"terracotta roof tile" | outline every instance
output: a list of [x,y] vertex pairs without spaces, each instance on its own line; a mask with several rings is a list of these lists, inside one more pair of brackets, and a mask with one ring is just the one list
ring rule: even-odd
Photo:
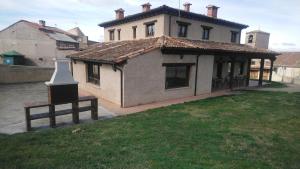
[[269,50],[251,47],[246,45],[229,43],[213,42],[209,41],[191,40],[175,38],[166,36],[160,37],[147,39],[133,40],[114,42],[107,42],[94,45],[83,51],[67,56],[74,59],[85,60],[103,61],[115,63],[119,63],[126,60],[159,48],[162,49],[182,49],[198,51],[208,51],[229,52],[233,52],[253,54],[262,54],[275,56],[277,53]]
[[274,63],[275,66],[280,66],[295,67],[299,67],[300,69],[300,52],[284,52],[280,55],[278,55],[276,61]]

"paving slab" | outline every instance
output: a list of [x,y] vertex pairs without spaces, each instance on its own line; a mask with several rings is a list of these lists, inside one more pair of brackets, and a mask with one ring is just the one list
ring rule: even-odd
[[[48,97],[46,84],[42,83],[24,83],[22,84],[10,84],[0,85],[0,133],[11,134],[18,133],[26,131],[24,107],[25,102],[47,101]],[[111,112],[105,108],[100,104],[98,104],[98,111],[99,119],[111,118],[115,116],[115,113]],[[57,126],[64,126],[72,124],[72,115],[56,116]],[[45,119],[36,120],[32,121],[32,128],[45,128],[49,127],[49,119],[45,118]],[[90,111],[80,113],[80,122],[87,122],[91,121]],[[48,112],[48,107],[32,109],[31,113],[41,113]],[[56,106],[56,110],[69,109],[71,108],[71,104],[66,104],[62,105]],[[79,104],[80,106],[89,105],[91,102],[83,102]],[[79,92],[80,95],[84,95],[80,92]]]

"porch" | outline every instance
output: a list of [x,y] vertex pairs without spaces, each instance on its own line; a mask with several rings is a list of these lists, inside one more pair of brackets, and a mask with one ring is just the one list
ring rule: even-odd
[[[270,70],[274,69],[273,68],[273,63],[275,59],[274,57],[262,56],[258,56],[244,55],[243,54],[236,56],[228,56],[216,55],[214,61],[213,75],[212,82],[212,92],[229,89],[245,88],[251,86],[257,86],[261,87],[263,84],[263,80],[267,79],[270,83],[272,79],[272,75],[271,70],[266,79],[266,74],[264,74],[265,67],[264,62],[265,64],[265,59],[269,59],[271,64]],[[259,69],[258,74],[259,72],[259,77],[258,81],[251,81],[251,85],[250,82],[251,60],[253,59],[259,59],[261,60]]]

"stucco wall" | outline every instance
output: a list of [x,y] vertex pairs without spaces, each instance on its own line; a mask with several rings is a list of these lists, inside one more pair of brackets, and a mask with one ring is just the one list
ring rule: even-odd
[[4,65],[0,65],[0,83],[19,83],[32,82],[36,82],[49,81],[54,71],[54,69],[52,68],[44,68],[33,66],[22,66],[18,65],[14,66]]
[[75,51],[69,50],[58,50],[56,47],[56,41],[50,38],[38,30],[33,28],[24,22],[19,22],[0,32],[0,53],[6,52],[11,50],[15,50],[25,55],[25,59],[27,60],[26,65],[35,65],[45,67],[54,67],[54,63],[53,58],[59,58],[64,57],[69,54]]
[[[171,36],[174,37],[178,37],[178,25],[176,21],[186,22],[189,23],[187,37],[189,39],[198,40],[202,40],[203,29],[200,25],[209,26],[213,28],[210,30],[209,40],[212,41],[221,42],[225,42],[230,43],[231,41],[231,31],[234,31],[239,32],[240,30],[238,29],[225,26],[218,25],[205,22],[197,21],[189,19],[176,17],[175,16],[171,16]],[[165,21],[165,25],[169,30],[169,16]],[[239,39],[239,35],[237,38],[237,42],[240,43]],[[165,35],[169,35],[169,32],[168,34]]]
[[[196,55],[186,55],[181,59],[179,55],[163,55],[158,49],[135,58],[129,60],[127,64],[124,67],[124,106],[127,107],[170,99],[181,98],[195,95],[194,94],[195,84],[195,75],[196,65],[191,66],[190,73],[189,86],[180,88],[169,89],[165,89],[166,67],[161,65],[164,63],[196,63]],[[197,94],[211,93],[211,85],[213,66],[212,68],[214,57],[212,56],[200,56],[199,59],[198,80],[197,85]]]
[[[269,43],[269,39],[270,35],[266,33],[262,32],[248,32],[246,33],[245,44],[255,47],[268,49]],[[248,43],[248,40],[250,35],[253,35],[253,39],[252,43]]]
[[97,85],[87,82],[87,78],[86,65],[85,63],[80,61],[76,61],[76,65],[73,61],[72,63],[73,67],[73,75],[75,80],[79,82],[79,88],[80,88],[95,95],[100,98],[110,101],[116,104],[121,105],[121,95],[120,72],[119,70],[115,71],[113,70],[111,65],[104,65],[104,64],[100,66],[100,85]]
[[276,67],[275,70],[277,71],[273,71],[272,78],[273,81],[276,81],[290,83],[295,83],[300,84],[300,68],[288,67]]
[[135,26],[137,26],[136,33],[136,39],[144,39],[146,38],[145,33],[146,27],[144,23],[149,22],[156,20],[155,25],[155,32],[154,37],[159,37],[163,35],[164,35],[164,15],[160,15],[152,17],[137,21],[135,21],[123,24],[105,28],[104,31],[104,41],[106,42],[110,41],[109,38],[109,30],[114,29],[114,41],[118,41],[118,29],[121,29],[121,37],[120,35],[121,40],[132,40],[133,38],[133,31],[132,27]]
[[[155,36],[153,37],[158,37],[164,35],[169,36],[170,31],[170,36],[174,37],[178,37],[178,25],[176,21],[188,22],[192,24],[188,28],[188,39],[198,40],[202,40],[202,36],[203,30],[201,26],[202,25],[213,27],[210,31],[210,41],[225,42],[231,43],[231,31],[235,31],[239,32],[241,30],[234,28],[209,23],[183,18],[179,18],[171,15],[171,30],[169,31],[169,25],[170,15],[162,14],[157,16],[127,23],[115,26],[104,28],[104,40],[105,42],[109,41],[109,30],[115,29],[115,41],[118,41],[118,29],[121,29],[121,40],[133,40],[133,32],[132,27],[137,26],[137,39],[145,38],[145,27],[144,23],[149,21],[158,20],[155,23]],[[241,37],[237,37],[238,40]]]

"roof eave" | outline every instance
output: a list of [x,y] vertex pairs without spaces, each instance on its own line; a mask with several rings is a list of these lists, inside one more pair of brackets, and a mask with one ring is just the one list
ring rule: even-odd
[[237,51],[230,50],[214,49],[208,49],[190,48],[171,47],[167,47],[163,46],[162,48],[161,46],[161,51],[166,54],[194,54],[198,55],[201,54],[206,55],[204,54],[211,55],[219,55],[228,54],[233,56],[237,56],[242,54],[253,58],[262,58],[273,59],[275,60],[278,53],[269,52],[271,53],[255,52]]
[[[176,12],[178,12],[178,10],[174,8],[169,7],[165,5],[164,5],[157,8],[151,10],[147,12],[138,13],[133,15],[130,15],[124,18],[125,19],[113,20],[109,21],[98,24],[98,26],[103,27],[108,27],[118,25],[124,23],[130,22],[138,20],[142,18],[146,18],[162,14],[166,14],[170,15],[177,16]],[[208,17],[207,16],[191,12],[187,12],[182,10],[180,12],[182,17],[187,18],[198,20],[203,20],[207,22],[209,22],[220,25],[229,25],[240,29],[244,29],[250,26],[247,25],[238,23],[237,23],[221,19],[219,19]],[[213,23],[215,22],[223,22],[221,23]]]

